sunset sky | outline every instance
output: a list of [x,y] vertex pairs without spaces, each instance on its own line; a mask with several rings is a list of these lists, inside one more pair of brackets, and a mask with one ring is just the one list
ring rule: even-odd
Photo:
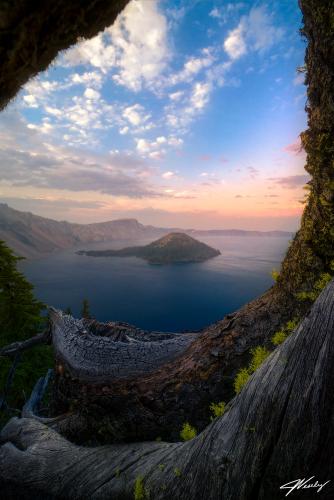
[[303,168],[306,156],[300,149],[298,135],[306,126],[304,76],[296,72],[296,68],[303,65],[305,43],[300,37],[301,15],[296,0],[230,2],[221,0],[133,0],[118,18],[115,24],[91,40],[83,41],[61,54],[48,70],[27,84],[16,98],[0,116],[0,199],[15,208],[49,217],[85,223],[132,217],[143,223],[165,226],[202,228],[297,229],[302,208],[303,186],[308,179]]

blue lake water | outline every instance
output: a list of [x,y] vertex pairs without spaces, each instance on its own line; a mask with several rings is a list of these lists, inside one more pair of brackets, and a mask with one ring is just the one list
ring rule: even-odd
[[[264,292],[273,283],[270,273],[273,268],[278,268],[288,246],[288,239],[281,237],[224,237],[201,237],[200,240],[221,251],[221,255],[204,263],[178,264],[159,266],[151,265],[137,258],[107,257],[97,258],[77,255],[73,249],[53,254],[42,258],[21,263],[21,269],[30,281],[34,284],[36,296],[44,302],[57,308],[71,307],[74,316],[80,316],[82,298],[87,298],[90,303],[91,314],[100,321],[114,320],[127,322],[145,329],[165,331],[177,331],[199,329],[222,318],[242,305]],[[129,242],[81,245],[80,249],[118,248],[134,244]],[[135,244],[144,244],[148,242],[142,241]]]

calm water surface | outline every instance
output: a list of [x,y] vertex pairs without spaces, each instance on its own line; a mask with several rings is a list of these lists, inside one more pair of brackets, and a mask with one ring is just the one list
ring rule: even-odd
[[[36,296],[44,302],[57,308],[71,307],[73,314],[79,317],[82,299],[88,298],[93,316],[101,321],[115,320],[127,322],[146,329],[165,331],[176,331],[198,329],[222,318],[226,313],[231,312],[265,291],[272,283],[270,272],[274,267],[278,268],[288,245],[288,239],[280,237],[226,237],[200,237],[204,242],[220,250],[222,255],[203,263],[181,264],[154,266],[134,257],[102,257],[98,258],[76,255],[73,249],[58,253],[39,259],[23,262],[20,267],[29,280],[34,284]],[[117,248],[137,244],[146,244],[147,241],[123,243],[109,243],[84,245],[79,248],[87,249]]]

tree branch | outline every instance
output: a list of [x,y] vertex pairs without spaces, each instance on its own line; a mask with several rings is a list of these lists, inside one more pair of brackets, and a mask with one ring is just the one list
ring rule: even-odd
[[51,344],[51,338],[49,330],[45,330],[45,331],[30,338],[26,340],[22,341],[15,342],[4,347],[0,349],[0,356],[5,357],[12,357],[21,352],[41,344]]

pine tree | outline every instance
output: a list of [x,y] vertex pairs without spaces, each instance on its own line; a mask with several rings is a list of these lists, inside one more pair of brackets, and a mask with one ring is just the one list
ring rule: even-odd
[[[21,258],[14,255],[12,251],[4,242],[0,240],[0,347],[16,341],[28,338],[40,332],[46,325],[46,315],[42,315],[45,306],[34,297],[32,285],[28,282],[23,274],[17,270],[17,265]],[[8,402],[11,407],[21,409],[34,384],[41,375],[45,375],[47,368],[51,368],[53,364],[52,348],[48,346],[40,346],[32,349],[22,354],[20,362],[16,370],[12,387],[10,391]],[[0,396],[4,387],[9,369],[13,361],[2,357],[0,365]],[[8,416],[1,419],[3,422]]]
[[37,333],[41,328],[45,321],[42,317],[41,312],[46,307],[33,296],[33,287],[26,279],[22,273],[17,270],[17,264],[22,258],[15,256],[11,250],[7,247],[3,241],[0,241],[0,346],[6,342],[10,342],[23,339]]
[[90,312],[90,308],[88,299],[84,298],[86,299],[83,299],[82,306],[81,314],[82,318],[89,319],[91,318]]

